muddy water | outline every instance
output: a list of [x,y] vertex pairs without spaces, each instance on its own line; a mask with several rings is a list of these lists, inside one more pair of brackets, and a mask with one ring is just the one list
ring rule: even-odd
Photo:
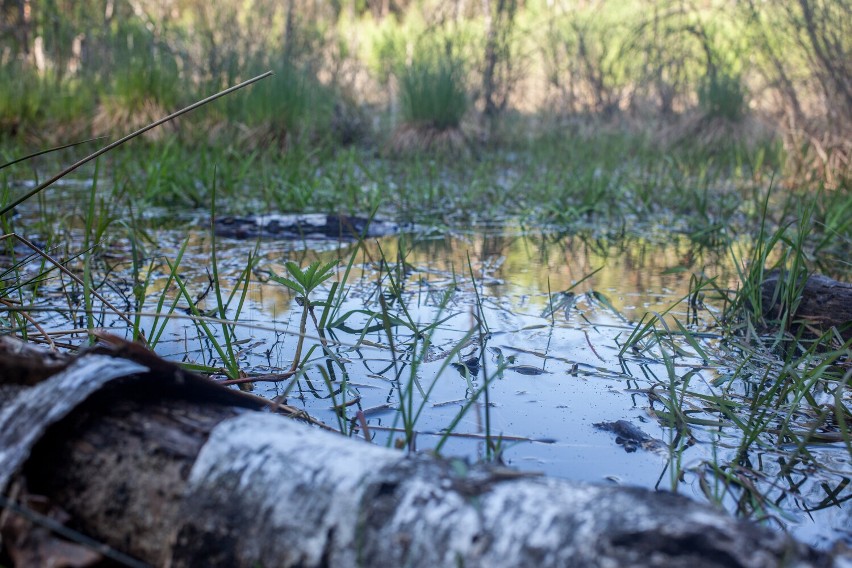
[[[333,281],[342,281],[345,265],[354,257],[343,300],[328,320],[340,322],[327,333],[330,355],[326,356],[311,324],[303,355],[309,358],[300,376],[279,383],[257,382],[250,386],[258,395],[285,397],[287,403],[352,436],[394,446],[405,439],[401,431],[414,414],[415,450],[431,450],[443,441],[442,453],[476,459],[495,458],[518,468],[571,479],[675,490],[701,500],[714,493],[728,510],[736,510],[741,492],[725,493],[707,464],[737,465],[745,478],[771,499],[761,505],[771,522],[793,529],[799,538],[822,547],[840,539],[851,543],[848,481],[852,467],[847,449],[837,444],[810,448],[819,467],[801,463],[784,472],[784,452],[769,447],[750,453],[747,464],[734,462],[738,440],[735,429],[693,425],[688,443],[667,426],[661,400],[684,392],[711,394],[717,390],[713,382],[732,373],[742,360],[724,358],[713,324],[721,306],[709,293],[696,318],[680,300],[689,294],[692,274],[701,274],[723,289],[736,287],[736,275],[727,251],[707,249],[676,233],[650,230],[640,236],[608,237],[541,231],[510,225],[467,231],[423,227],[415,234],[369,241],[359,246],[322,240],[249,242],[219,238],[216,243],[222,293],[229,294],[251,255],[258,257],[234,333],[239,367],[249,374],[280,374],[290,368],[295,353],[301,310],[292,292],[268,279],[269,272],[285,275],[284,262],[342,261],[340,270],[311,296],[323,301]],[[154,261],[141,325],[149,338],[156,322],[153,313],[165,292],[167,308],[178,294],[174,283],[166,290],[168,270],[160,258],[174,259],[185,237],[190,239],[179,271],[193,297],[203,295],[209,281],[211,238],[204,232],[162,231],[146,249],[146,258]],[[657,350],[619,352],[639,321],[647,312],[665,313],[670,326],[677,320],[700,334],[701,347],[719,356],[703,362],[686,343],[668,368]],[[214,342],[182,312],[187,302],[179,300],[157,346],[157,352],[176,361],[216,368],[223,366]],[[128,298],[132,287],[127,241],[117,241],[108,252],[113,295]],[[612,432],[595,427],[596,423],[627,420],[655,441],[628,453]],[[391,324],[391,334],[366,312],[381,312],[383,303],[388,314],[409,325]],[[682,405],[710,420],[719,416],[701,412],[700,399],[685,397]],[[213,292],[197,303],[200,310],[215,308]],[[119,323],[105,316],[100,324],[124,333]],[[239,290],[226,316],[235,319]],[[222,327],[211,323],[209,328],[222,343]],[[425,336],[432,344],[424,351]]]

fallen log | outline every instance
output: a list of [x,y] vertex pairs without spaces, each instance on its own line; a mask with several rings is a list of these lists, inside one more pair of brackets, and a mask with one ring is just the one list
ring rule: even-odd
[[214,219],[214,230],[217,235],[229,238],[244,239],[270,238],[287,239],[317,238],[343,240],[356,240],[360,238],[375,238],[400,233],[401,227],[397,224],[386,220],[345,215],[325,214],[266,214],[241,217],[226,216]]
[[[852,337],[852,283],[840,282],[819,274],[810,274],[804,284],[793,319],[806,324],[821,333],[835,327],[846,341]],[[764,316],[773,319],[780,319],[783,308],[779,296],[779,290],[786,277],[782,272],[776,270],[767,274],[761,285],[762,307]]]
[[[70,527],[147,564],[179,566],[682,566],[687,567],[839,566],[842,561],[765,527],[732,518],[719,511],[672,494],[618,486],[585,484],[545,478],[498,466],[476,465],[424,455],[412,456],[341,436],[263,410],[269,404],[213,384],[149,355],[100,348],[67,362],[58,372],[32,386],[21,387],[0,400],[0,492],[22,505],[27,495],[41,495],[68,515]],[[18,547],[21,531],[6,527],[18,514],[5,510],[2,530],[7,557],[28,558]]]

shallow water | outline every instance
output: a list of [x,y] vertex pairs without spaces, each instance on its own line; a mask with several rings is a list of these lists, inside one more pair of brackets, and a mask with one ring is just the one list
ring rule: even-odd
[[[267,397],[284,396],[287,403],[350,435],[364,438],[359,411],[375,444],[395,445],[404,440],[404,416],[416,413],[414,447],[419,451],[434,449],[452,426],[441,453],[479,459],[493,457],[486,440],[497,440],[492,450],[508,465],[575,480],[636,485],[679,491],[700,500],[722,487],[709,471],[707,463],[734,464],[738,439],[735,429],[693,425],[689,446],[664,424],[661,399],[683,392],[711,394],[719,391],[713,381],[731,374],[741,361],[721,350],[713,323],[722,306],[708,300],[697,313],[686,313],[692,274],[702,274],[723,289],[736,287],[736,274],[726,250],[707,249],[684,236],[661,229],[638,235],[598,236],[601,232],[569,233],[526,229],[515,224],[465,231],[420,227],[417,233],[364,242],[356,251],[344,298],[330,322],[353,310],[381,311],[381,295],[389,315],[414,323],[420,334],[402,325],[393,325],[391,342],[379,319],[355,312],[328,333],[330,356],[324,356],[315,329],[309,322],[304,373],[280,383],[254,382],[249,388]],[[268,279],[269,272],[285,275],[284,262],[343,261],[334,278],[313,293],[312,300],[324,300],[333,280],[340,280],[356,245],[323,240],[250,242],[220,238],[215,240],[222,293],[229,294],[252,253],[258,259],[234,333],[240,368],[250,374],[284,373],[293,361],[301,311],[292,292]],[[842,443],[808,447],[815,459],[783,471],[784,453],[769,447],[751,453],[739,473],[777,504],[762,504],[771,523],[791,528],[799,538],[823,548],[840,539],[850,543],[850,455]],[[156,352],[175,361],[221,369],[223,364],[214,344],[183,312],[187,304],[181,299],[169,320],[153,317],[169,272],[161,258],[173,259],[185,238],[189,242],[179,272],[193,298],[204,293],[210,279],[211,236],[201,231],[160,231],[145,251],[153,266],[141,326],[150,339],[155,326],[167,321]],[[646,312],[665,313],[665,321],[674,326],[675,319],[693,331],[714,361],[704,361],[683,341],[670,368],[657,351],[618,353]],[[101,291],[133,310],[129,241],[118,240],[104,253],[111,283]],[[667,447],[627,453],[612,434],[593,425],[625,419]],[[55,329],[78,325],[82,315],[70,307],[60,315],[46,313],[42,323]],[[720,417],[702,409],[701,401],[684,395],[684,407],[712,420]],[[97,323],[125,335],[120,321],[106,315]],[[735,491],[718,499],[732,512],[742,494]],[[209,293],[197,305],[202,312],[215,307],[215,293]],[[428,353],[423,351],[425,328],[437,321]],[[59,294],[48,287],[40,305],[56,305]],[[222,327],[211,322],[208,327],[222,343]],[[178,293],[173,283],[167,293],[167,308]],[[236,317],[237,293],[225,318]],[[346,403],[344,413],[333,408]]]

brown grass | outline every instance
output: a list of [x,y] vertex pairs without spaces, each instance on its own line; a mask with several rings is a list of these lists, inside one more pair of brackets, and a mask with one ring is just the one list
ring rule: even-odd
[[[137,130],[151,123],[168,114],[170,110],[163,107],[151,99],[146,99],[140,103],[129,107],[122,100],[107,97],[100,103],[92,122],[93,134],[97,136],[121,134]],[[163,140],[169,133],[168,129],[158,128],[147,132],[142,136],[151,142]],[[167,125],[173,130],[177,130],[179,126],[178,121],[174,120]]]
[[470,143],[461,128],[439,129],[431,126],[411,124],[403,124],[396,128],[390,142],[390,150],[392,154],[401,155],[431,154],[442,155],[453,155],[463,158],[470,157]]
[[750,114],[736,122],[720,118],[712,118],[695,109],[663,123],[653,135],[653,139],[663,147],[672,148],[688,144],[710,151],[736,142],[748,148],[754,148],[773,139],[777,134],[771,125],[757,116]]

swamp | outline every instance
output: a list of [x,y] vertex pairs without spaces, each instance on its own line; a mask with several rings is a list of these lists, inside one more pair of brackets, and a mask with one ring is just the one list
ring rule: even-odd
[[[789,535],[815,549],[848,559],[852,548],[852,71],[852,4],[847,0],[768,3],[653,0],[427,2],[361,0],[353,2],[144,0],[0,1],[0,334],[60,353],[84,353],[99,343],[129,342],[233,390],[270,400],[298,419],[407,455],[433,454],[569,480],[672,492]],[[97,151],[199,101],[195,108],[101,152]],[[817,280],[838,291],[839,299],[807,296]],[[20,558],[0,540],[0,567]]]

